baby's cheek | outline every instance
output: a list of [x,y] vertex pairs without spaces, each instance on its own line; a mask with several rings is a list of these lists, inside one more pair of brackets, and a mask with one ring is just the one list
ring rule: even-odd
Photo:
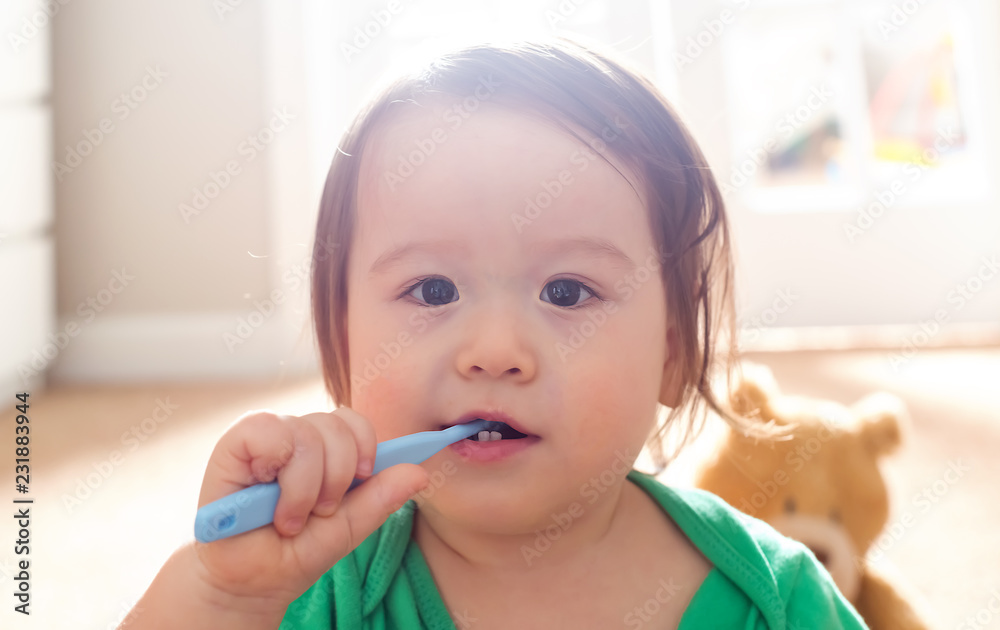
[[414,400],[411,393],[401,379],[382,375],[352,387],[353,409],[370,421],[374,427],[378,442],[426,428],[407,427],[407,419],[413,416],[412,403],[405,402]]
[[567,398],[574,409],[568,413],[576,416],[579,429],[577,433],[581,448],[590,443],[597,452],[610,451],[620,448],[628,448],[638,452],[655,422],[656,394],[654,379],[649,376],[649,367],[639,368],[627,357],[618,357],[613,354],[605,354],[601,362],[578,365],[571,383],[573,395]]
[[619,383],[610,377],[610,373],[598,367],[579,365],[571,377],[567,394],[565,398],[567,421],[576,429],[575,433],[588,435],[593,438],[613,432],[613,427],[625,411],[622,407],[624,396]]

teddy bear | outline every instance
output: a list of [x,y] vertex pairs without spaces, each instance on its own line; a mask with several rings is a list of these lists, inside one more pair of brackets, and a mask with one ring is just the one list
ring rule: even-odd
[[907,416],[902,400],[888,393],[871,394],[849,407],[835,402],[782,394],[768,368],[744,362],[741,379],[728,397],[732,411],[754,422],[771,423],[788,434],[777,439],[746,436],[728,428],[714,449],[695,470],[694,485],[717,495],[736,508],[767,523],[786,536],[804,543],[827,569],[837,585],[872,630],[913,630],[929,628],[895,583],[865,560],[865,555],[889,519],[889,495],[877,461],[899,447]]

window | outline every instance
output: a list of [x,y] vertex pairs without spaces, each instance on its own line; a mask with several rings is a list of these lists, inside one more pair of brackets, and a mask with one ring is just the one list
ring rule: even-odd
[[920,204],[981,202],[987,195],[979,94],[982,81],[976,63],[976,34],[970,23],[974,18],[974,2],[890,2],[883,0],[872,2],[760,2],[749,6],[735,19],[722,41],[732,140],[733,172],[724,185],[727,195],[738,194],[749,208],[759,211],[847,210],[878,194],[902,208]]

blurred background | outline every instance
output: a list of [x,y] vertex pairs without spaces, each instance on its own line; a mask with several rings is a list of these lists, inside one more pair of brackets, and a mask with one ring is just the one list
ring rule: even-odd
[[[341,132],[368,95],[403,65],[493,35],[579,34],[616,50],[655,80],[693,131],[723,188],[733,226],[738,270],[741,346],[751,360],[769,365],[785,391],[850,403],[877,389],[899,394],[911,408],[912,428],[902,450],[884,465],[896,518],[960,456],[972,469],[880,554],[878,562],[902,575],[935,627],[955,627],[977,617],[981,627],[1000,627],[1000,548],[992,537],[997,501],[1000,364],[1000,4],[995,0],[762,0],[340,1],[212,0],[134,3],[123,0],[5,0],[0,12],[0,292],[0,393],[4,434],[13,436],[15,393],[28,391],[31,408],[32,616],[28,619],[3,606],[2,627],[115,628],[172,550],[189,539],[204,463],[227,425],[250,408],[303,413],[332,407],[320,384],[308,315],[311,242],[322,183]],[[14,526],[1,523],[0,592],[15,588]],[[3,447],[6,475],[13,486],[13,448]],[[684,483],[682,466],[666,478]]]

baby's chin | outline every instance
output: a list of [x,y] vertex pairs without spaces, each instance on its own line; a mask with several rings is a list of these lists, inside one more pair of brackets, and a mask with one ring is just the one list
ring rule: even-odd
[[487,488],[481,483],[467,483],[463,480],[451,479],[447,487],[443,486],[425,498],[416,496],[418,509],[431,519],[440,519],[447,522],[449,527],[453,526],[480,532],[511,535],[535,535],[538,531],[555,526],[564,531],[585,515],[589,505],[579,497],[578,487],[541,488],[513,480],[500,483],[490,483]]

